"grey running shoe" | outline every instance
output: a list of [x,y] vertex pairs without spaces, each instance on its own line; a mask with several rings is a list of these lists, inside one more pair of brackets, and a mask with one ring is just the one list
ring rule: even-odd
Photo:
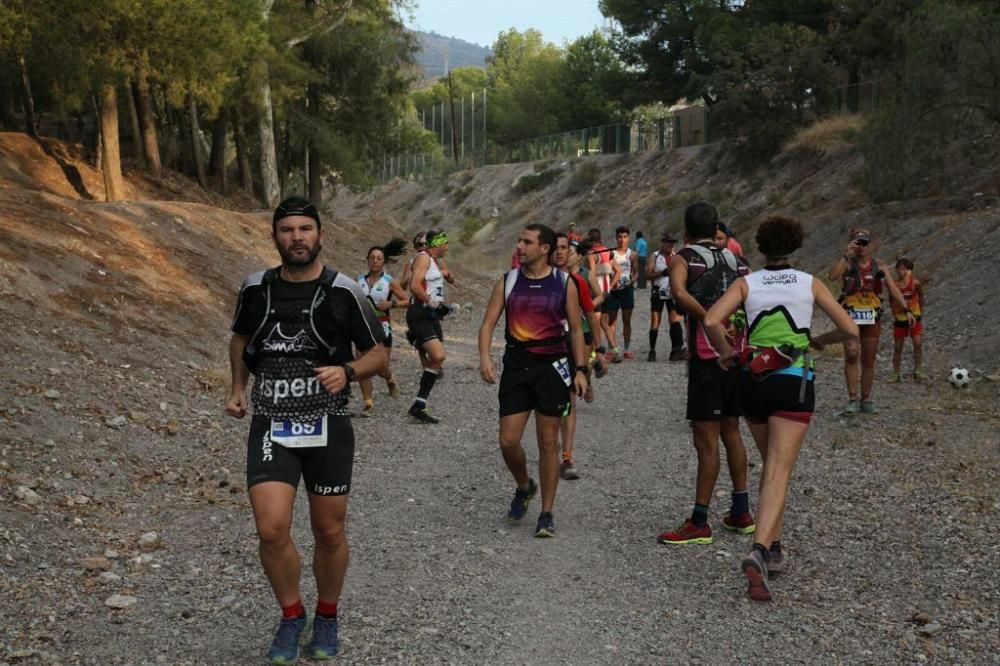
[[860,404],[858,400],[854,399],[855,400],[849,400],[843,412],[845,414],[854,414],[859,413],[861,409]]
[[783,572],[783,561],[784,559],[782,550],[776,549],[772,547],[769,551],[768,559],[766,565],[767,571],[769,577]]
[[295,663],[299,655],[299,646],[301,637],[308,624],[306,616],[294,618],[282,619],[268,652],[268,657],[271,664],[285,665]]
[[560,468],[560,474],[562,479],[567,480],[575,480],[580,478],[580,474],[570,458],[562,461]]
[[879,414],[879,410],[873,401],[869,400],[865,400],[861,402],[860,407],[862,413],[875,415],[874,414]]
[[767,565],[762,554],[759,550],[755,549],[741,562],[741,567],[748,581],[748,596],[752,599],[758,601],[768,601],[772,600],[772,595],[769,587]]

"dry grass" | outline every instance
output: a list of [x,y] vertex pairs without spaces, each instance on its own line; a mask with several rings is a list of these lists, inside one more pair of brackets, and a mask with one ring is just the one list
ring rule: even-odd
[[804,153],[825,158],[842,154],[851,150],[859,138],[865,123],[863,116],[845,114],[819,120],[812,125],[801,130],[784,146],[784,153]]

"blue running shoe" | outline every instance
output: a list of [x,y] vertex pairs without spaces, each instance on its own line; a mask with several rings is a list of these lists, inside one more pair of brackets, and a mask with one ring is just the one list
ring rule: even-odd
[[506,518],[513,520],[521,520],[527,512],[528,505],[530,501],[537,493],[538,487],[534,480],[529,479],[529,487],[525,490],[517,489],[511,502],[509,511]]
[[536,528],[535,537],[538,538],[551,538],[556,536],[556,530],[554,524],[553,516],[551,512],[541,512],[539,516]]
[[338,625],[337,618],[324,618],[317,615],[313,622],[313,637],[307,648],[307,653],[312,660],[325,660],[332,659],[338,651]]
[[282,619],[269,649],[268,656],[272,664],[284,665],[293,664],[297,661],[301,637],[308,623],[306,616],[296,618]]

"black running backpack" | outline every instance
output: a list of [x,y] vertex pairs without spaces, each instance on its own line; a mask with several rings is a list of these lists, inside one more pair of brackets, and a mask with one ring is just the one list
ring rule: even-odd
[[738,268],[738,262],[735,255],[729,250],[697,244],[685,246],[700,256],[707,268],[703,273],[687,285],[688,292],[706,309],[711,307],[739,277]]

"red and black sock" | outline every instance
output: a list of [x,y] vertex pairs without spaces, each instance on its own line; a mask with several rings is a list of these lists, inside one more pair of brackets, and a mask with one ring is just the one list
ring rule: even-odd
[[316,616],[326,619],[335,619],[337,616],[337,602],[329,603],[318,599],[316,609]]
[[304,606],[300,600],[298,600],[294,603],[286,607],[282,607],[282,619],[290,619],[304,617],[306,613]]

